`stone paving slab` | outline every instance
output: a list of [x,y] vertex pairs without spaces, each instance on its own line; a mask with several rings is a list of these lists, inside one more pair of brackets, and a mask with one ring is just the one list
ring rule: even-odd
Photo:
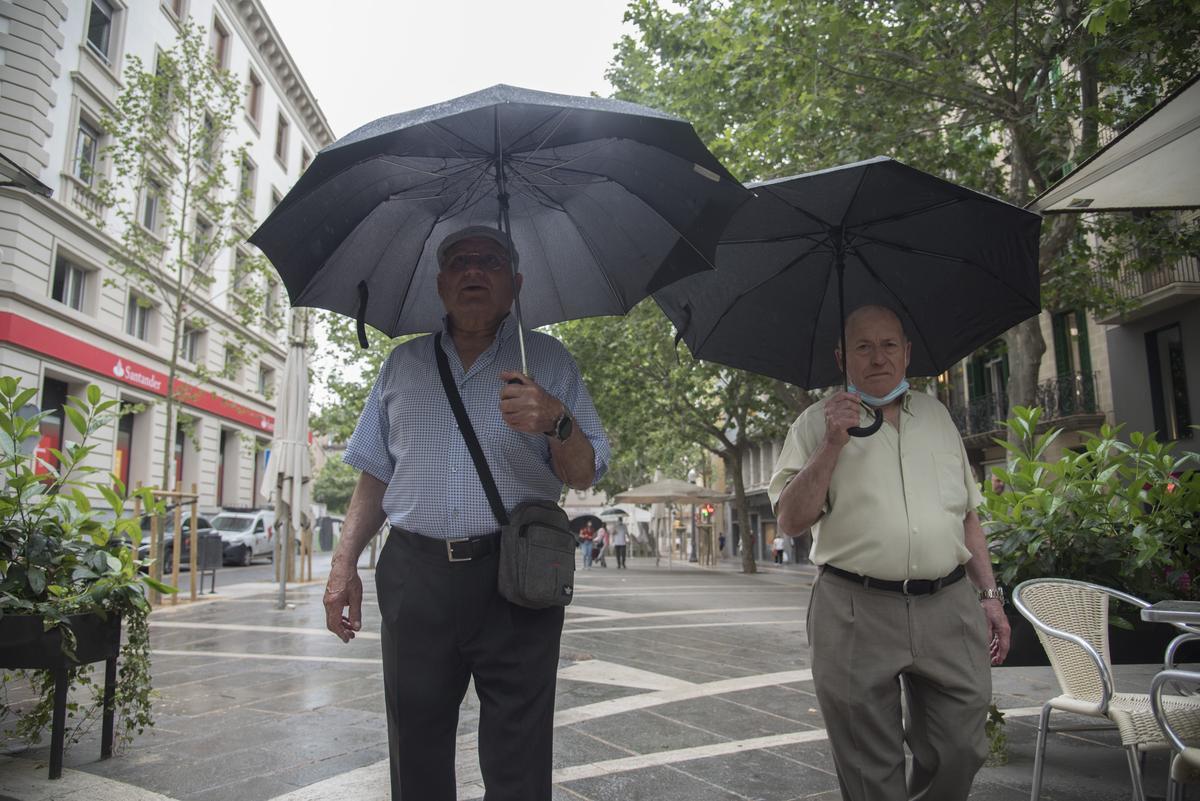
[[[598,569],[580,573],[575,605],[567,611],[557,692],[554,774],[556,801],[753,799],[785,801],[838,798],[836,778],[810,680],[804,613],[813,575],[811,565],[774,567],[744,577],[731,562],[709,570],[676,564],[671,571],[634,558],[628,571]],[[46,745],[26,749],[10,744],[0,759],[0,797],[29,801],[384,801],[388,795],[386,732],[372,573],[365,570],[364,636],[345,646],[324,631],[320,581],[289,587],[287,609],[276,610],[277,587],[264,581],[222,581],[219,596],[154,612],[151,623],[158,724],[111,760],[99,761],[98,730],[68,751],[63,780],[45,780]],[[981,801],[1009,801],[1028,797],[1038,707],[1058,689],[1050,668],[1000,668],[993,671],[996,702],[1012,712],[1007,723],[1010,763],[981,771],[971,798]],[[1125,758],[1113,733],[1053,735],[1048,748],[1045,798],[1060,801],[1102,801],[1129,797]],[[474,740],[479,706],[470,688],[459,713],[459,798],[483,797]],[[1118,667],[1118,688],[1144,691],[1156,666]],[[1165,788],[1166,755],[1154,753],[1147,762],[1147,788],[1161,796]],[[257,566],[237,575],[270,575],[270,566]]]

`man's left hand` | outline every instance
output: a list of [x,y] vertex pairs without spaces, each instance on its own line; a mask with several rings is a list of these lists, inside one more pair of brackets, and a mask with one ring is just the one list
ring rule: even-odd
[[999,599],[986,599],[980,603],[988,623],[991,664],[995,666],[1002,664],[1008,652],[1010,644],[1010,627]]
[[499,377],[503,384],[500,395],[500,409],[504,422],[516,431],[531,434],[541,434],[552,430],[564,409],[562,402],[548,393],[530,377],[518,371],[502,371]]

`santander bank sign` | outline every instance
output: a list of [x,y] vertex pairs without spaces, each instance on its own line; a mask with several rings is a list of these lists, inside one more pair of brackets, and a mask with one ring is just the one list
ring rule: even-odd
[[164,394],[164,381],[152,372],[141,369],[133,365],[126,365],[119,357],[112,369],[113,376],[128,383],[146,388],[158,394]]

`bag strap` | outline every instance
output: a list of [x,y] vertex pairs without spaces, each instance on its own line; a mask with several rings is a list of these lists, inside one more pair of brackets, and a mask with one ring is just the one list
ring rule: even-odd
[[507,526],[509,521],[496,484],[452,376],[448,361],[441,344],[441,331],[434,336],[434,347],[440,376],[445,393],[454,413],[461,433],[469,450],[477,472],[494,515],[500,526]]

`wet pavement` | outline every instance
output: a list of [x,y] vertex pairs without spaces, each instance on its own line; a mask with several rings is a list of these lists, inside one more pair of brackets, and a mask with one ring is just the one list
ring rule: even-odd
[[[764,565],[760,574],[744,576],[732,560],[713,570],[630,558],[630,568],[581,571],[563,635],[557,694],[554,789],[555,801],[679,801],[838,799],[837,783],[809,672],[804,620],[813,567]],[[388,796],[386,733],[373,571],[365,569],[364,632],[345,646],[323,627],[322,581],[289,586],[286,610],[275,609],[278,591],[269,565],[219,571],[216,595],[156,611],[151,617],[156,724],[111,760],[99,761],[99,727],[67,752],[63,780],[46,779],[47,747],[0,754],[0,799],[27,801],[381,801]],[[997,668],[993,672],[997,704],[1007,712],[1008,765],[983,769],[970,798],[985,801],[1028,799],[1037,716],[1041,703],[1059,691],[1050,668]],[[1043,799],[1100,801],[1130,797],[1126,760],[1112,731],[1052,735],[1048,748]],[[459,718],[459,799],[483,798],[474,743],[478,703],[469,690]],[[1117,667],[1119,690],[1145,691],[1157,666]],[[1147,759],[1146,784],[1151,797],[1165,795],[1166,754],[1154,753]],[[314,576],[324,576],[329,556],[317,556]]]

